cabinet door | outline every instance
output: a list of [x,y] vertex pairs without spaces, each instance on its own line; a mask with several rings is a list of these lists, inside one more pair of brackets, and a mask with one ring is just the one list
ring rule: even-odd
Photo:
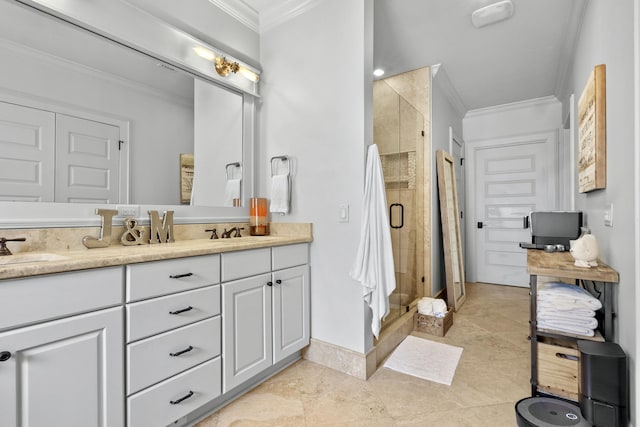
[[304,265],[297,267],[283,270],[273,273],[273,322],[274,328],[273,332],[274,364],[308,345],[310,338],[310,299],[309,266]]
[[0,426],[28,425],[32,427],[45,426],[90,426],[111,427],[124,426],[123,314],[122,308],[118,307],[13,330],[0,334],[0,352],[10,352],[12,357],[0,363],[0,395],[3,399],[0,414]]
[[271,274],[264,274],[257,276],[222,284],[223,316],[223,392],[227,392],[272,365],[272,325],[271,316],[272,294],[271,287],[267,285],[271,280]]

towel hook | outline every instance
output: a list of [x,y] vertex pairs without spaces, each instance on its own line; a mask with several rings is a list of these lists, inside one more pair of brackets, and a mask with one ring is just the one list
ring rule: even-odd
[[241,163],[239,162],[232,162],[225,165],[226,176],[227,180],[233,179],[234,178],[234,174],[233,173],[235,169],[233,168],[237,168],[240,169],[240,176],[242,176],[241,171]]
[[271,176],[275,176],[277,174],[273,172],[278,169],[274,168],[274,164],[277,168],[277,163],[273,162],[279,160],[283,163],[286,164],[287,169],[286,170],[286,175],[290,175],[291,170],[290,169],[290,161],[287,155],[282,155],[280,156],[275,156],[270,159],[271,171]]

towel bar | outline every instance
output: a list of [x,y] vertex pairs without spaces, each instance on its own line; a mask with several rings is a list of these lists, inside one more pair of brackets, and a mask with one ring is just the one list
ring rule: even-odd
[[[241,173],[241,162],[232,162],[234,163],[230,163],[226,164],[225,169],[227,181],[234,178],[233,174],[234,170],[229,168],[239,168]],[[240,178],[241,176],[241,174],[240,173]]]
[[[290,175],[291,171],[290,166],[290,162],[288,156],[284,155],[280,155],[282,156],[275,156],[270,159],[271,171],[271,176],[277,175],[273,171],[277,169],[275,168],[274,167],[274,161],[280,160],[282,163],[286,164],[287,169],[286,170],[286,175]],[[277,163],[275,163],[275,166],[277,166]]]

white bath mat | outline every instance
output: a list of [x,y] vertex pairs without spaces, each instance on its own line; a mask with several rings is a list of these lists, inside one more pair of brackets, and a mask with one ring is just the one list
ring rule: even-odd
[[460,358],[463,350],[462,348],[449,345],[409,335],[394,351],[386,361],[383,366],[390,369],[427,380],[447,385],[451,385]]

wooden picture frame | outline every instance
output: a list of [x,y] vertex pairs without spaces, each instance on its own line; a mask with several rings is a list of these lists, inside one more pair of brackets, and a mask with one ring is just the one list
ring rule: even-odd
[[466,293],[463,254],[461,235],[456,182],[454,165],[452,156],[443,150],[436,150],[436,163],[442,230],[444,255],[446,278],[447,300],[448,305],[457,311],[466,299]]
[[193,185],[194,169],[194,154],[186,154],[180,153],[180,204],[191,204],[191,198]]
[[580,193],[606,188],[606,68],[603,63],[594,67],[590,75],[578,102],[578,140],[579,146],[578,165],[578,189]]

